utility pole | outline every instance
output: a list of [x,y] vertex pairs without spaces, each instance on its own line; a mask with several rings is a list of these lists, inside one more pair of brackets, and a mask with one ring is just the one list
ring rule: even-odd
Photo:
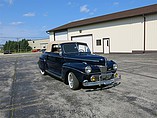
[[17,38],[18,48],[18,54],[19,52],[19,44],[20,46],[19,42],[19,38]]

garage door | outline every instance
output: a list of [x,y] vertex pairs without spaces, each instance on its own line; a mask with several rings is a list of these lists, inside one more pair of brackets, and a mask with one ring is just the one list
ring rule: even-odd
[[67,37],[67,31],[63,31],[65,32],[59,32],[55,33],[55,41],[61,41],[69,39]]
[[92,46],[93,48],[92,43],[92,35],[88,36],[84,36],[76,37],[72,37],[72,41],[75,41],[87,43],[88,47],[90,48],[91,52],[93,52],[93,50]]

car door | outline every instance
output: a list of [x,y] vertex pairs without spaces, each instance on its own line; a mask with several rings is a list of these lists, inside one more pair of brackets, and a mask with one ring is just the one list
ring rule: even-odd
[[55,62],[54,54],[51,52],[47,54],[47,70],[53,73],[55,73],[55,68],[54,70]]
[[62,56],[62,55],[59,54],[60,46],[58,44],[54,44],[53,46],[52,44],[52,52],[49,53],[47,57],[47,59],[48,71],[49,71],[54,74],[58,76],[61,76],[61,71],[64,60]]
[[64,58],[58,53],[54,53],[54,57],[53,55],[55,61],[54,65],[54,69],[53,67],[55,73],[59,76],[61,76],[61,74],[62,66],[64,62]]

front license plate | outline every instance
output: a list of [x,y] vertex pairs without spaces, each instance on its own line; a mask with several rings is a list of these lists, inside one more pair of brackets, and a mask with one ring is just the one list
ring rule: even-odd
[[104,82],[104,85],[112,84],[113,82],[113,80],[109,80],[109,81]]

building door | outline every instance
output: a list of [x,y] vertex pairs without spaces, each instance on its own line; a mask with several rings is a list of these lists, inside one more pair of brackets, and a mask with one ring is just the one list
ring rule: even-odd
[[60,32],[56,32],[55,35],[55,41],[63,41],[68,40],[68,35],[67,31],[64,31]]
[[92,35],[88,35],[86,36],[82,36],[72,37],[72,41],[76,41],[80,42],[87,43],[88,46],[91,52],[93,52],[93,47],[92,43],[93,45],[92,40]]
[[103,53],[105,54],[109,54],[109,46],[110,48],[109,42],[109,38],[104,38],[103,41]]

